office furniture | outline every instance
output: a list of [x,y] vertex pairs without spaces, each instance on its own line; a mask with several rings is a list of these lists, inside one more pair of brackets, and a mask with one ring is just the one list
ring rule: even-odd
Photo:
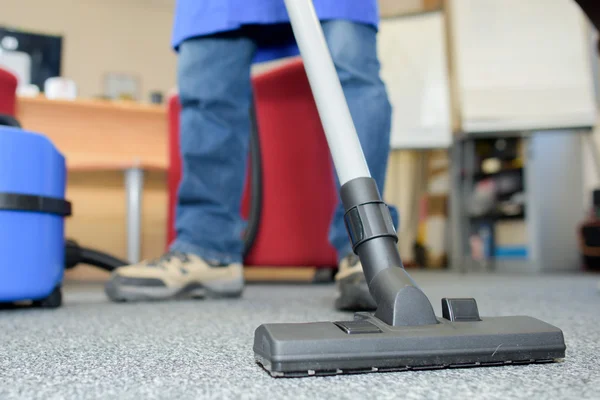
[[18,84],[16,76],[7,70],[0,67],[0,114],[3,114],[11,116],[15,116],[16,110],[16,99],[15,101],[17,85]]
[[[472,133],[457,139],[452,151],[451,212],[451,237],[452,249],[451,268],[464,272],[476,270],[491,270],[501,272],[533,273],[576,270],[581,268],[577,237],[578,226],[584,215],[582,196],[583,192],[582,169],[582,139],[587,130],[558,130]],[[522,178],[522,188],[518,188],[513,192],[500,195],[497,199],[509,203],[512,195],[523,195],[523,211],[505,213],[494,210],[483,213],[474,213],[473,198],[475,184],[483,179],[496,179],[504,174],[520,174]],[[481,171],[474,152],[478,142],[488,139],[507,140],[518,138],[522,143],[524,160],[522,168],[508,169],[488,174]]]

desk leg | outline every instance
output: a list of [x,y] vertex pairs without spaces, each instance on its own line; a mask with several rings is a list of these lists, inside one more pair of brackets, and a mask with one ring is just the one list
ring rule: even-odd
[[140,262],[141,244],[141,224],[142,204],[144,177],[144,171],[140,168],[130,168],[125,171],[126,204],[127,254],[128,262],[135,263]]

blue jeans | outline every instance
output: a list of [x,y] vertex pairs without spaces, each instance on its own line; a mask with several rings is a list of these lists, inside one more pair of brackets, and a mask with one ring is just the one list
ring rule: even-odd
[[[257,49],[256,41],[249,35],[228,34],[190,39],[180,46],[178,64],[178,86],[182,109],[180,117],[180,140],[182,163],[182,178],[179,189],[175,225],[177,236],[170,249],[196,254],[206,259],[227,263],[242,262],[243,247],[242,234],[246,224],[240,214],[241,201],[245,182],[249,141],[250,121],[248,117],[252,93],[250,74],[251,65]],[[376,50],[376,30],[371,26],[336,20],[322,23],[323,30],[343,88],[371,174],[383,194],[390,144],[391,107],[384,85],[379,76],[380,67]],[[329,240],[341,259],[352,251],[343,219],[344,211],[340,202],[330,224]],[[398,226],[397,210],[391,208],[394,223]]]

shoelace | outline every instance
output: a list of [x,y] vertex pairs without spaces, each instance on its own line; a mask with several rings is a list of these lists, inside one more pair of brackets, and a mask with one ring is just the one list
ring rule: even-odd
[[170,251],[157,258],[152,260],[147,263],[148,266],[157,267],[162,266],[162,264],[167,263],[174,259],[178,259],[183,263],[190,262],[189,257],[184,253],[176,251]]
[[355,266],[360,260],[358,256],[354,253],[353,253],[349,255],[347,259],[348,259],[349,266]]

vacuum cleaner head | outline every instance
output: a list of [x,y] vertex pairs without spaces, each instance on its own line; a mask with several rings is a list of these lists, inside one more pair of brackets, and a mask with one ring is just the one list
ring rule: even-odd
[[442,318],[436,316],[429,300],[404,269],[396,245],[397,238],[387,208],[381,200],[374,181],[370,178],[359,178],[342,185],[341,196],[346,209],[346,223],[354,249],[360,258],[370,291],[378,305],[375,313],[356,313],[353,321],[277,324],[263,324],[256,329],[254,343],[255,360],[274,377],[294,377],[445,368],[551,362],[564,357],[566,348],[561,330],[540,320],[526,316],[480,317],[476,300],[471,298],[442,299]]
[[565,346],[561,330],[534,318],[523,316],[480,318],[474,299],[442,299],[444,318],[437,318],[437,323],[431,325],[409,326],[390,326],[370,313],[356,313],[354,320],[346,321],[286,324],[264,324],[257,329],[254,344],[255,360],[274,377],[298,377],[361,373],[518,364],[552,362],[565,356]]

